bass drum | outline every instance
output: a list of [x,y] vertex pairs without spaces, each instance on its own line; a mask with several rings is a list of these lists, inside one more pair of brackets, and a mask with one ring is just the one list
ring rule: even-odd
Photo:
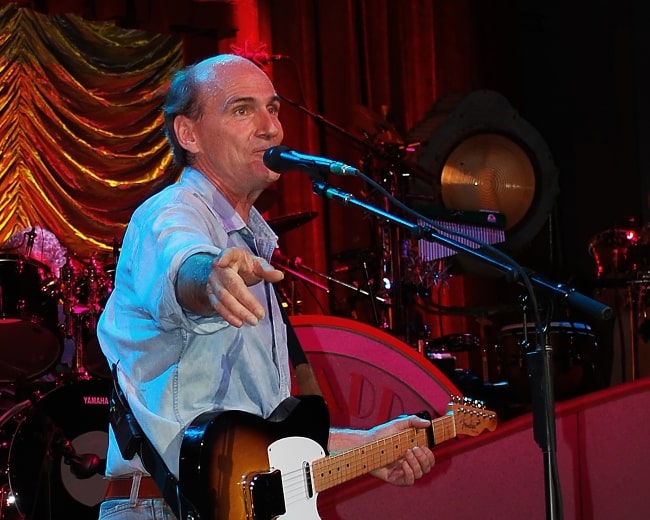
[[[111,387],[109,382],[88,380],[56,388],[39,399],[20,402],[4,413],[0,419],[0,460],[5,470],[0,476],[0,493],[2,500],[0,507],[0,518],[10,520],[37,520],[49,518],[58,519],[68,518],[96,520],[107,485],[103,475],[108,442],[109,398]],[[77,456],[95,455],[100,463],[86,474],[78,476],[72,471],[70,464],[70,448],[65,449],[66,440],[70,442]]]
[[51,279],[50,271],[46,266],[31,259],[15,255],[1,254],[0,259],[0,382],[11,382],[22,381],[34,378],[45,373],[59,360],[63,345],[61,336],[58,330],[58,312],[56,299],[47,293],[46,286]]

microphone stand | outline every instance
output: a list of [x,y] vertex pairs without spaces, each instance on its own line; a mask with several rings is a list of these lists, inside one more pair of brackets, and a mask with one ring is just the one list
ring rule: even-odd
[[[414,238],[438,242],[460,253],[466,253],[504,272],[508,280],[525,285],[533,295],[532,284],[546,290],[568,304],[598,319],[606,320],[611,318],[613,314],[611,308],[576,291],[563,285],[547,280],[536,274],[523,271],[513,261],[505,262],[476,249],[467,246],[431,228],[415,224],[381,209],[356,199],[352,194],[340,190],[327,184],[316,172],[308,171],[311,179],[314,193],[322,197],[338,201],[345,205],[354,206],[408,230]],[[545,327],[538,327],[536,350],[528,353],[531,382],[534,438],[542,450],[544,458],[546,509],[548,519],[562,519],[562,509],[556,453],[556,439],[553,384],[551,369],[551,358],[552,348],[548,339]]]

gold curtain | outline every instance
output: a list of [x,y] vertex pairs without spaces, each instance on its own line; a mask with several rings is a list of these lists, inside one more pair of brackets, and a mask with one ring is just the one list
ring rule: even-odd
[[132,212],[142,200],[176,178],[165,138],[161,128],[162,117],[160,109],[168,82],[173,72],[182,66],[182,40],[178,37],[120,28],[111,23],[89,22],[75,15],[49,16],[8,3],[0,12],[0,244],[21,230],[33,226],[49,229],[70,254],[82,260],[96,254],[100,257],[112,249],[115,240],[120,241]]

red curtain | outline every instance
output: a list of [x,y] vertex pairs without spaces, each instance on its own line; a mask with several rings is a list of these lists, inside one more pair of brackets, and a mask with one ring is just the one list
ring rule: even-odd
[[[286,145],[306,152],[335,158],[363,168],[366,174],[381,182],[401,199],[412,187],[399,178],[400,165],[378,158],[385,149],[378,128],[386,126],[391,129],[389,136],[408,140],[410,130],[422,119],[437,99],[447,95],[484,87],[481,55],[499,50],[510,36],[488,30],[493,20],[503,15],[495,6],[482,7],[469,0],[451,2],[375,0],[334,0],[326,2],[305,2],[300,0],[260,1],[270,20],[270,52],[291,57],[269,65],[279,93],[293,102],[284,104],[282,115],[286,131]],[[289,255],[302,257],[307,264],[349,285],[366,289],[367,279],[379,280],[387,270],[394,287],[385,294],[390,304],[371,305],[372,299],[337,283],[330,284],[332,291],[329,298],[316,289],[309,290],[302,310],[319,312],[312,300],[315,292],[321,306],[329,304],[329,312],[386,327],[412,344],[429,324],[432,336],[469,331],[480,334],[482,324],[459,314],[434,315],[413,302],[421,298],[445,306],[482,305],[481,291],[474,291],[472,281],[458,275],[444,280],[422,295],[398,290],[408,273],[387,256],[387,248],[401,248],[404,237],[393,229],[386,230],[380,221],[359,209],[313,195],[308,177],[290,174],[279,180],[280,199],[270,215],[317,211],[318,217],[306,225],[281,236],[281,248]],[[365,202],[384,207],[386,200],[357,179],[335,178],[330,182]],[[439,180],[434,172],[420,172],[424,185],[431,185],[431,194]],[[418,161],[418,148],[404,158],[408,169]],[[298,288],[304,291],[310,289],[302,281]],[[373,288],[381,294],[381,283]]]
[[[65,6],[76,14],[49,16],[9,4],[0,11],[2,36],[2,96],[0,241],[35,224],[51,230],[72,253],[84,259],[94,254],[110,255],[112,238],[120,239],[131,212],[143,199],[176,177],[168,168],[170,159],[160,128],[159,108],[170,73],[182,65],[218,52],[227,52],[249,40],[266,46],[266,51],[286,57],[266,66],[284,100],[282,112],[287,145],[307,153],[327,156],[353,164],[401,197],[411,188],[401,173],[417,163],[418,148],[396,161],[376,153],[408,140],[410,132],[437,100],[450,93],[484,87],[484,79],[499,77],[500,70],[483,71],[481,56],[508,48],[509,35],[501,29],[491,33],[491,22],[513,9],[470,1],[400,0],[245,0],[224,4],[220,2],[101,2],[89,10],[88,3],[70,1]],[[337,314],[385,327],[412,343],[428,321],[434,336],[479,328],[462,316],[430,314],[400,290],[405,274],[394,258],[406,240],[394,226],[386,226],[363,210],[315,195],[307,175],[285,174],[271,194],[268,218],[318,214],[315,218],[281,234],[279,243],[284,254],[301,257],[307,269],[301,272],[319,284],[288,276],[285,291],[303,302],[290,310],[295,313]],[[451,307],[481,302],[462,276],[453,276],[415,296]],[[357,178],[330,178],[331,183],[359,200],[391,210],[384,197]],[[131,24],[173,30],[184,38],[116,27],[115,23],[86,22],[79,16],[91,12],[107,20],[128,18]],[[423,185],[435,192],[437,172],[415,170]],[[386,291],[379,279],[386,278],[393,288]],[[58,13],[53,2],[45,2],[50,13]],[[199,27],[194,33],[187,27],[193,23]]]

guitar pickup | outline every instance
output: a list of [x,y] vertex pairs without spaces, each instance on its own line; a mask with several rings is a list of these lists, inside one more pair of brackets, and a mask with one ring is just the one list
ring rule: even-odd
[[312,483],[311,472],[311,465],[307,462],[303,462],[303,474],[305,477],[305,483],[307,496],[312,499],[314,495],[314,491]]
[[286,508],[280,470],[275,470],[270,472],[256,473],[250,479],[246,478],[246,491],[250,501],[252,516],[255,520],[270,520],[286,513]]

